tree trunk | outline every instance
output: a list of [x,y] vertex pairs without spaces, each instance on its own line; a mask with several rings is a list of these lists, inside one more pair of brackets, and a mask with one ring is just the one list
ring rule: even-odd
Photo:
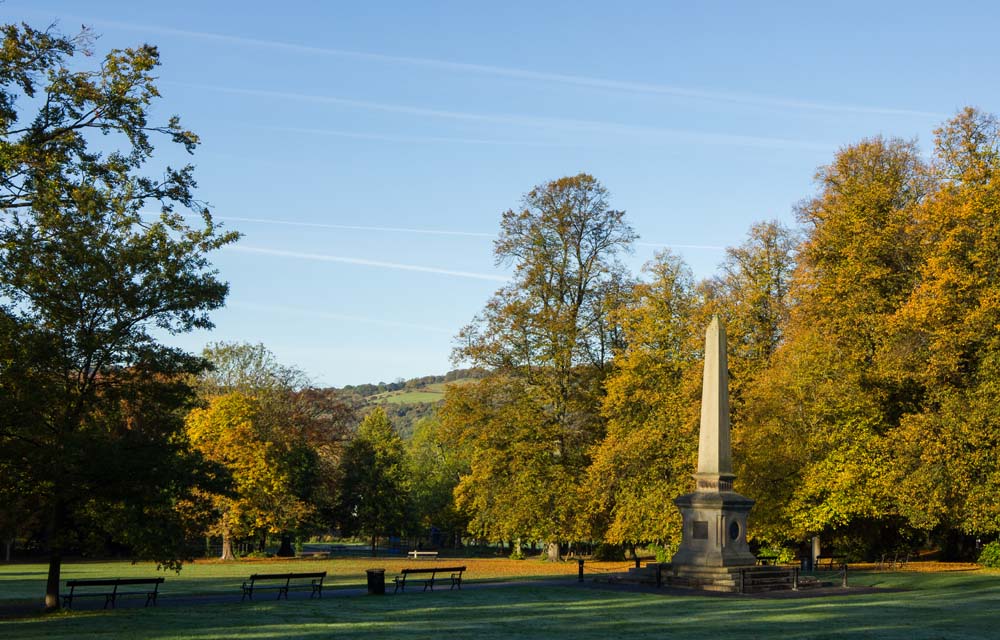
[[45,611],[57,611],[60,607],[60,585],[61,557],[63,549],[62,533],[64,517],[64,508],[60,500],[56,498],[52,507],[47,533],[47,543],[49,555],[49,563],[45,597]]
[[561,560],[560,553],[560,546],[558,542],[550,542],[546,544],[546,560],[552,562],[558,562]]
[[60,607],[60,585],[61,555],[53,552],[50,556],[47,580],[46,584],[45,607],[45,611],[57,611]]
[[15,543],[15,538],[9,538],[5,544],[5,562],[10,562],[12,555],[12,550]]
[[373,535],[371,539],[371,555],[372,557],[376,557],[377,542],[377,536]]
[[292,546],[292,539],[290,535],[286,534],[281,534],[281,544],[279,550],[276,552],[276,556],[281,557],[295,557],[295,552]]
[[231,535],[228,529],[223,530],[222,543],[222,549],[220,559],[226,561],[232,561],[236,560],[232,545]]

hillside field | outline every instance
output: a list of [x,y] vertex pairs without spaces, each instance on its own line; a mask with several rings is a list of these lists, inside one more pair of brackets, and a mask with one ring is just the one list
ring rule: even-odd
[[436,403],[443,400],[446,387],[453,385],[467,384],[475,380],[471,378],[464,378],[446,382],[435,383],[413,389],[404,389],[387,392],[368,397],[369,404],[407,404]]

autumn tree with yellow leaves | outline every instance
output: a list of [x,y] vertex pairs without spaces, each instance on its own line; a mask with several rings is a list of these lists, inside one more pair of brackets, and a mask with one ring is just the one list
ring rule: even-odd
[[599,411],[602,383],[621,335],[610,313],[627,289],[625,270],[616,258],[636,237],[621,211],[611,209],[607,190],[592,176],[583,173],[538,185],[524,196],[521,208],[503,213],[500,233],[494,248],[497,262],[515,266],[511,283],[497,291],[480,314],[459,335],[454,359],[491,370],[492,377],[460,389],[449,389],[443,418],[446,426],[472,445],[471,470],[455,492],[470,514],[473,531],[495,541],[523,537],[547,542],[549,559],[559,558],[560,543],[571,540],[580,506],[576,490],[589,464],[589,449],[604,436],[604,423]]

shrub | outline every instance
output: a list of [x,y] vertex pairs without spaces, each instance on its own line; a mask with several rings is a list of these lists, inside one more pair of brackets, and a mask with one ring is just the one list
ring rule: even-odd
[[658,563],[667,563],[671,562],[673,556],[677,551],[679,546],[679,542],[675,542],[664,545],[654,544],[649,545],[648,550],[654,553]]
[[978,562],[985,567],[994,568],[1000,568],[1000,541],[994,541],[987,544],[983,547],[979,556]]
[[595,547],[593,554],[593,559],[599,561],[621,561],[625,559],[623,546],[619,545],[600,543]]
[[763,547],[755,554],[758,556],[767,556],[776,557],[779,564],[786,564],[794,562],[795,558],[795,551],[785,547],[774,546],[770,547]]

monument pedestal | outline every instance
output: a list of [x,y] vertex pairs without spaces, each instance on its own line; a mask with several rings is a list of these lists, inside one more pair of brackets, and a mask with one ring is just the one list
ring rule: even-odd
[[682,542],[671,562],[674,572],[683,567],[690,567],[699,569],[755,566],[756,559],[749,548],[746,536],[748,515],[754,504],[752,500],[732,491],[699,491],[677,497],[674,502],[682,514]]

